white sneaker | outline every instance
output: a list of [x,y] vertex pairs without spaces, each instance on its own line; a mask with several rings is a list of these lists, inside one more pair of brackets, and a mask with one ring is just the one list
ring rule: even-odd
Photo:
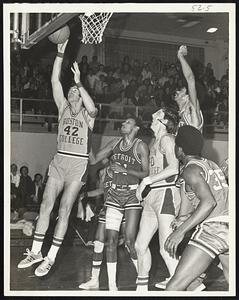
[[118,289],[116,285],[117,284],[111,284],[113,285],[109,285],[109,291],[118,291]]
[[203,291],[206,287],[203,283],[204,278],[199,277],[197,278],[188,286],[186,290],[189,291]]
[[80,290],[81,289],[88,290],[99,290],[99,282],[98,280],[90,279],[90,280],[86,282],[79,285]]
[[170,276],[169,278],[167,278],[163,281],[155,284],[155,287],[158,288],[162,289],[166,289],[166,286],[169,281],[171,278]]
[[55,262],[51,260],[47,257],[45,257],[43,262],[39,265],[35,271],[35,275],[39,277],[44,276],[49,272],[51,268],[54,263]]
[[27,256],[25,259],[21,260],[17,267],[20,268],[26,268],[32,266],[34,264],[39,262],[43,260],[43,258],[41,252],[40,252],[37,254],[36,254],[28,249],[26,249],[26,253],[22,254],[24,255],[28,255]]

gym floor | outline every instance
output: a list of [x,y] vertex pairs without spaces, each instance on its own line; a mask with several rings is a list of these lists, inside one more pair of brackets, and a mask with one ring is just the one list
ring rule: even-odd
[[[81,291],[78,287],[80,283],[84,282],[89,279],[90,275],[93,250],[93,247],[87,247],[83,245],[68,242],[64,243],[58,254],[55,264],[47,276],[40,278],[33,275],[37,264],[27,269],[18,269],[17,265],[22,258],[27,246],[11,246],[10,257],[10,291],[48,291],[52,290],[56,291],[67,290]],[[136,288],[136,273],[127,251],[123,245],[118,248],[118,258],[117,277],[118,287],[120,291],[134,291]],[[169,275],[167,269],[158,251],[158,245],[157,236],[155,236],[150,245],[152,256],[152,268],[150,274],[149,290],[154,291],[161,291],[153,286],[155,283],[163,280]],[[213,263],[207,271],[207,277],[204,282],[207,288],[206,291],[228,291],[228,286],[221,270]],[[108,286],[105,259],[104,259],[101,270],[100,279],[100,290],[107,290]],[[43,255],[45,255],[51,243],[47,242],[43,245]]]

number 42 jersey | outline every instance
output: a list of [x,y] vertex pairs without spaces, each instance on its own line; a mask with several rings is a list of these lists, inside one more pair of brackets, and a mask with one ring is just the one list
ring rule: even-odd
[[57,148],[57,152],[62,155],[84,158],[88,159],[91,143],[91,137],[94,124],[94,118],[90,117],[87,111],[84,107],[77,113],[73,113],[71,109],[70,104],[66,101],[64,110],[59,120],[58,129]]

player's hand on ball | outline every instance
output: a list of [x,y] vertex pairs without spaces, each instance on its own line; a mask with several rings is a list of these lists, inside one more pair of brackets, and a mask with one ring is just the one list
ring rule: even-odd
[[76,83],[79,82],[80,82],[80,72],[79,67],[77,62],[76,61],[73,63],[73,67],[71,67],[71,69],[74,74],[74,79]]
[[58,52],[63,53],[65,52],[65,49],[67,45],[68,41],[68,38],[64,43],[60,44],[57,45]]
[[180,47],[178,51],[178,55],[177,53],[178,58],[182,57],[187,55],[187,46],[183,45],[181,46]]

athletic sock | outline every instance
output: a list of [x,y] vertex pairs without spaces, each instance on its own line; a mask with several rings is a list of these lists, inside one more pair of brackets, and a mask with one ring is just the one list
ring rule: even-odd
[[34,234],[32,247],[31,251],[35,254],[38,254],[41,250],[45,235],[46,234],[42,234],[38,232],[35,232]]
[[104,243],[99,241],[95,241],[94,244],[93,262],[92,263],[92,271],[91,278],[96,281],[100,280],[99,279],[100,270],[103,258],[103,255]]
[[142,291],[146,291],[148,290],[148,286],[149,276],[138,276],[137,279],[136,283],[137,287],[137,291],[142,290]]
[[55,261],[56,256],[63,241],[63,238],[59,238],[54,236],[53,239],[53,241],[50,249],[47,255],[50,260]]
[[116,271],[117,263],[115,262],[107,262],[107,267],[108,279],[109,287],[113,287],[116,286]]

